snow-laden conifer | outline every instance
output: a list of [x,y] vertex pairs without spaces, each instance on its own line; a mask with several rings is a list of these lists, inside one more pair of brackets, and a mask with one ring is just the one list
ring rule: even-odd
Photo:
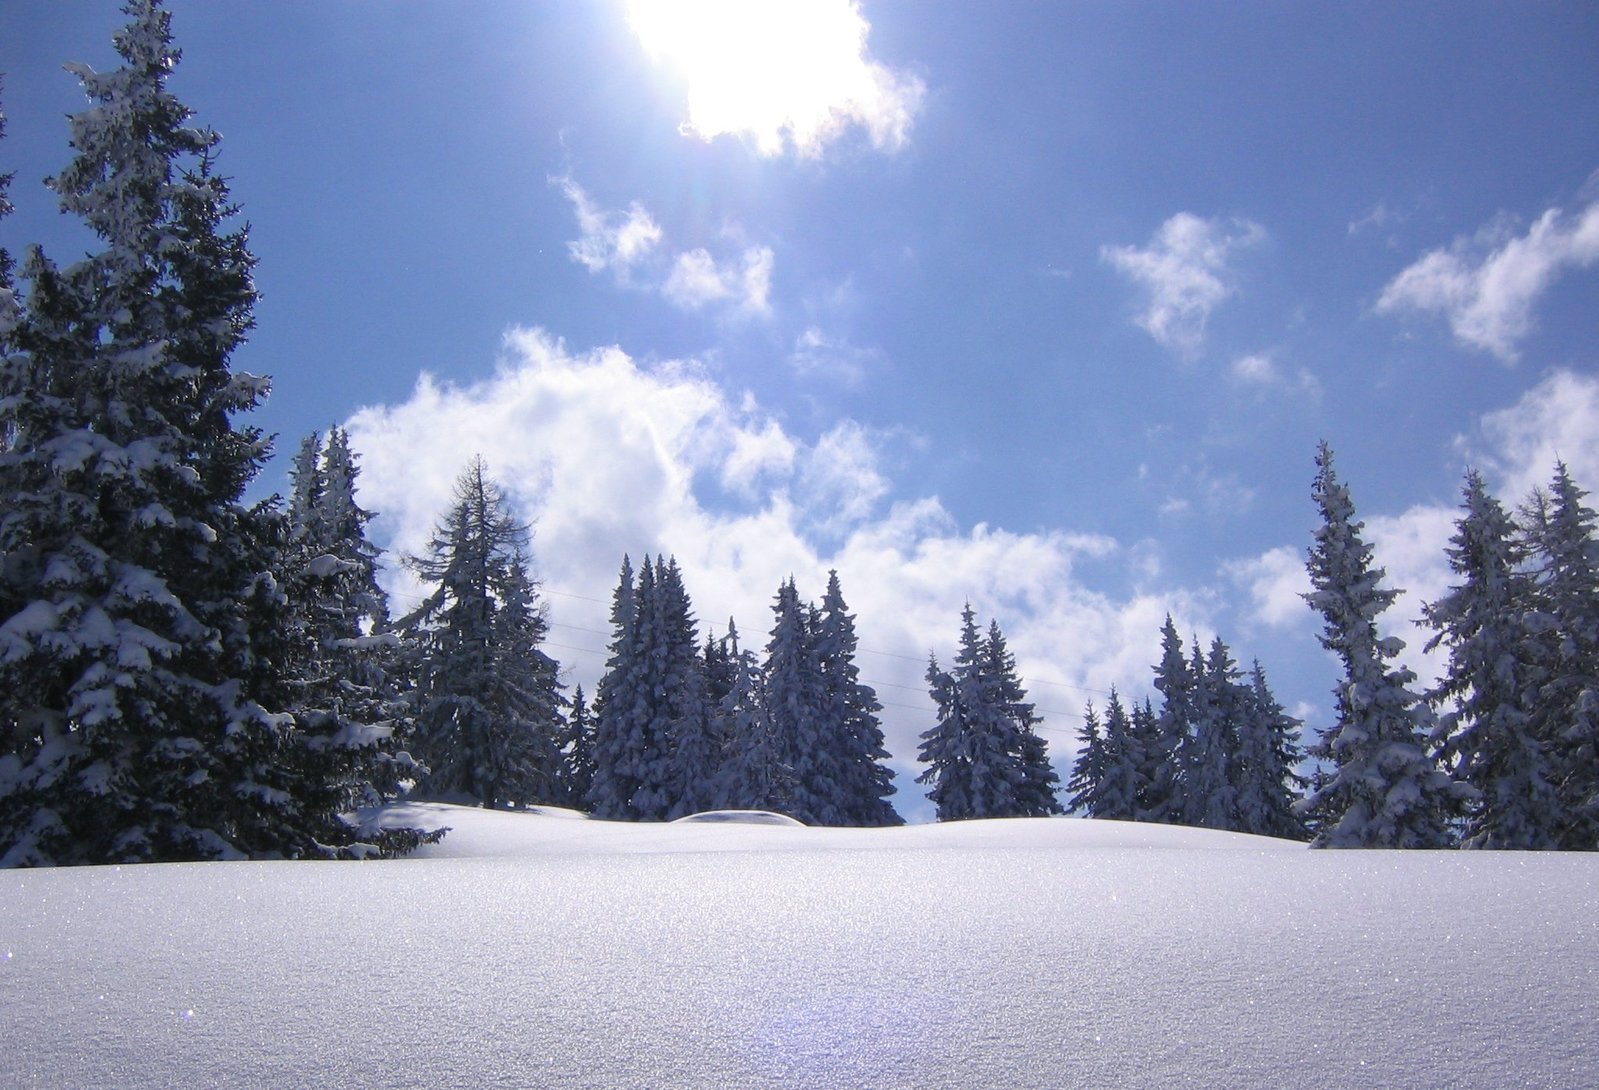
[[839,792],[834,804],[836,824],[859,826],[897,825],[903,822],[888,799],[894,792],[883,731],[877,715],[882,709],[873,688],[861,681],[855,657],[858,646],[854,616],[847,609],[837,571],[831,571],[813,635],[814,652],[821,679],[823,742],[835,750]]
[[1535,585],[1524,568],[1516,526],[1475,470],[1465,476],[1463,514],[1448,549],[1450,568],[1459,581],[1444,597],[1425,606],[1425,620],[1436,632],[1428,648],[1444,645],[1449,650],[1449,668],[1428,699],[1445,709],[1436,728],[1443,756],[1455,779],[1476,790],[1462,837],[1463,847],[1529,849],[1557,847],[1562,818],[1553,765],[1534,729],[1540,686],[1549,665],[1538,644],[1545,624],[1536,613]]
[[1434,717],[1412,688],[1416,676],[1407,668],[1391,664],[1403,648],[1401,639],[1380,636],[1375,622],[1401,592],[1381,586],[1386,572],[1372,565],[1372,548],[1362,537],[1363,524],[1357,521],[1348,488],[1336,478],[1331,449],[1324,443],[1319,447],[1313,496],[1322,518],[1307,564],[1313,590],[1305,598],[1324,619],[1323,646],[1339,657],[1345,674],[1335,691],[1336,721],[1310,752],[1332,767],[1302,806],[1317,828],[1313,846],[1423,848],[1445,847],[1453,842],[1445,819],[1455,796],[1428,748]]
[[1172,617],[1168,613],[1162,629],[1162,658],[1155,668],[1154,686],[1161,695],[1162,703],[1155,725],[1158,729],[1148,735],[1143,751],[1145,791],[1139,819],[1167,823],[1181,823],[1189,812],[1188,783],[1184,761],[1193,727],[1196,679]]
[[842,818],[838,804],[842,791],[844,774],[838,746],[824,729],[827,713],[825,683],[815,649],[811,611],[800,599],[792,576],[781,585],[773,604],[774,622],[766,648],[764,683],[766,711],[781,748],[782,764],[791,771],[787,813],[808,824],[834,824]]
[[[639,701],[640,668],[635,656],[635,633],[641,577],[636,581],[629,557],[624,557],[611,608],[612,640],[604,674],[600,678],[594,702],[594,773],[587,797],[588,807],[596,817],[615,819],[637,818],[631,801],[640,781],[640,767],[651,758],[635,714]],[[653,568],[647,556],[644,563],[652,589],[654,581]]]
[[931,658],[927,676],[938,722],[921,736],[920,759],[928,765],[917,781],[929,785],[928,797],[934,802],[938,820],[998,817],[1039,816],[1061,812],[1054,791],[1059,778],[1048,762],[1046,743],[1034,732],[1039,720],[1016,675],[1015,663],[996,624],[992,624],[986,638],[980,633],[970,604],[963,609],[959,649],[950,672],[940,670],[936,658]]
[[1295,770],[1304,757],[1297,740],[1302,724],[1287,713],[1269,689],[1263,667],[1257,659],[1249,676],[1249,684],[1244,691],[1238,731],[1236,798],[1239,831],[1288,839],[1305,839],[1305,825],[1294,808],[1307,781]]
[[33,246],[26,257],[27,306],[11,314],[0,378],[0,490],[7,496],[0,521],[0,710],[0,858],[11,864],[327,854],[356,850],[354,832],[314,786],[297,780],[299,737],[285,709],[262,704],[282,690],[275,653],[282,641],[282,594],[268,568],[275,559],[271,511],[243,507],[241,495],[268,453],[260,431],[234,421],[266,397],[267,381],[231,370],[230,359],[252,325],[254,259],[215,161],[217,134],[190,124],[191,112],[165,88],[177,58],[166,13],[152,0],[134,0],[114,44],[123,65],[105,74],[72,64],[92,104],[69,120],[75,158],[51,181],[63,211],[83,219],[103,248],[63,270]]
[[376,579],[380,551],[365,536],[372,515],[357,505],[354,495],[359,469],[344,430],[334,427],[324,443],[315,432],[302,442],[291,472],[291,490],[277,569],[287,606],[289,634],[281,656],[286,702],[304,739],[307,774],[344,795],[346,809],[377,804],[420,776],[420,770],[403,746],[411,725],[408,705],[400,691],[398,638],[388,630],[387,598]]
[[562,770],[560,780],[559,800],[561,805],[579,809],[585,807],[594,776],[594,730],[592,713],[582,686],[578,685],[574,689],[561,739]]
[[413,649],[416,681],[416,743],[428,771],[417,791],[429,797],[466,799],[491,808],[554,801],[559,795],[554,782],[560,705],[556,665],[541,648],[548,627],[525,564],[528,529],[512,518],[504,492],[489,476],[481,458],[475,458],[456,482],[452,508],[436,527],[425,556],[405,558],[407,565],[434,588],[421,605],[399,623]]
[[1540,687],[1532,730],[1552,756],[1562,812],[1560,847],[1569,850],[1599,849],[1599,546],[1595,511],[1584,503],[1587,493],[1577,486],[1564,463],[1558,463],[1547,497],[1531,506],[1526,532],[1533,548],[1538,619],[1542,625],[1549,676]]
[[669,800],[665,815],[671,819],[715,807],[714,790],[723,762],[722,746],[705,699],[704,666],[699,654],[699,640],[691,603],[675,556],[661,564],[658,558],[656,574],[665,643],[659,650],[664,669],[656,688],[661,698],[661,728],[667,740]]
[[791,814],[793,769],[786,763],[784,748],[766,708],[764,673],[755,652],[740,645],[736,627],[730,618],[725,643],[725,661],[730,665],[729,685],[712,712],[718,736],[724,741],[724,758],[715,789],[716,808],[762,809]]
[[1080,813],[1090,817],[1097,817],[1100,808],[1099,795],[1106,771],[1106,757],[1105,740],[1098,712],[1090,701],[1085,708],[1083,723],[1078,732],[1079,748],[1066,788],[1068,795],[1067,810],[1071,813]]
[[1227,830],[1238,828],[1237,784],[1241,778],[1237,764],[1239,724],[1244,710],[1238,670],[1225,643],[1217,636],[1212,641],[1208,655],[1201,658],[1196,640],[1189,671],[1194,682],[1191,696],[1192,726],[1182,754],[1185,773],[1185,824]]

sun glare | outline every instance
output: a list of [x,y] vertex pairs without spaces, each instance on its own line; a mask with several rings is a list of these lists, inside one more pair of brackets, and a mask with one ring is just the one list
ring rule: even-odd
[[864,125],[877,146],[893,149],[903,143],[923,87],[915,78],[901,78],[867,57],[866,42],[870,27],[852,0],[629,0],[629,21],[651,57],[675,70],[685,81],[688,98],[684,130],[708,141],[723,133],[750,136],[762,154],[779,155],[790,142],[801,155],[814,155],[852,121]]

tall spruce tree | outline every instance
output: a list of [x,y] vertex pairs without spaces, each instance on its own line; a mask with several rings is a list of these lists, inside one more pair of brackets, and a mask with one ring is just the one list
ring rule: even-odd
[[720,758],[704,701],[703,673],[694,618],[676,561],[657,556],[653,563],[647,557],[634,584],[626,561],[613,603],[613,621],[618,627],[611,661],[601,682],[596,716],[595,775],[588,798],[595,816],[625,820],[659,821],[705,808]]
[[1168,614],[1162,629],[1162,659],[1155,669],[1154,685],[1162,698],[1161,709],[1144,747],[1145,791],[1140,820],[1180,824],[1188,814],[1190,805],[1188,797],[1189,778],[1184,759],[1190,753],[1189,742],[1193,727],[1196,679],[1173,620]]
[[774,622],[766,649],[764,684],[766,712],[779,743],[782,765],[789,770],[787,813],[806,824],[840,824],[839,799],[843,790],[844,771],[838,745],[827,729],[827,687],[815,647],[812,610],[801,602],[792,576],[781,585],[773,604]]
[[268,569],[276,558],[270,511],[242,507],[241,496],[269,450],[258,429],[233,422],[266,397],[267,381],[232,370],[230,360],[253,324],[255,259],[215,162],[218,135],[190,123],[192,113],[165,88],[177,59],[167,14],[152,0],[128,4],[129,25],[113,39],[123,66],[103,74],[73,63],[92,105],[69,120],[76,158],[50,182],[65,212],[81,217],[104,247],[63,271],[33,246],[26,258],[27,304],[12,320],[0,376],[0,492],[8,498],[0,516],[0,701],[0,859],[11,864],[320,855],[362,850],[324,790],[299,778],[301,737],[283,708],[262,704],[283,692],[275,653],[283,641],[282,598]]
[[1559,463],[1547,497],[1528,511],[1526,535],[1530,539],[1536,575],[1536,604],[1543,631],[1548,676],[1540,687],[1532,730],[1554,760],[1557,791],[1562,812],[1558,846],[1569,851],[1599,849],[1599,547],[1595,511],[1584,503],[1587,493],[1577,486],[1564,463]]
[[1239,673],[1228,649],[1219,636],[1213,638],[1208,655],[1201,659],[1196,641],[1189,672],[1194,680],[1192,704],[1193,717],[1192,730],[1186,742],[1183,763],[1187,778],[1185,820],[1186,824],[1230,831],[1239,825],[1237,789],[1241,777],[1238,765],[1239,732],[1244,706]]
[[878,714],[882,709],[874,689],[861,681],[855,659],[858,643],[853,616],[847,609],[837,571],[831,571],[813,635],[814,652],[820,674],[824,741],[835,749],[839,788],[831,824],[858,826],[898,825],[903,822],[888,799],[894,792],[893,773],[885,763],[889,756]]
[[[595,769],[587,796],[588,809],[597,817],[612,819],[635,819],[639,816],[631,801],[640,784],[643,765],[659,760],[637,726],[636,708],[639,702],[640,667],[635,656],[635,637],[641,577],[636,580],[630,559],[625,555],[611,607],[612,639],[606,669],[598,684],[593,708]],[[653,589],[653,568],[646,556],[644,567],[649,571],[649,585]]]
[[335,426],[324,444],[317,433],[305,438],[294,462],[278,575],[288,605],[290,637],[282,655],[289,704],[306,739],[307,754],[320,778],[346,792],[349,806],[374,805],[420,777],[421,769],[403,748],[410,731],[409,707],[399,690],[398,637],[388,629],[387,597],[376,580],[380,552],[365,536],[372,515],[358,506],[354,495],[359,469],[345,432]]
[[725,755],[716,790],[716,808],[761,809],[791,813],[793,769],[786,763],[784,750],[766,706],[764,672],[753,650],[741,648],[736,627],[730,619],[726,641],[726,660],[732,667],[729,685],[713,712],[718,734],[724,741]]
[[1401,592],[1382,587],[1385,571],[1372,565],[1372,547],[1364,540],[1347,487],[1337,480],[1330,448],[1324,443],[1319,446],[1313,495],[1322,519],[1307,563],[1312,589],[1305,600],[1324,617],[1323,645],[1343,663],[1344,678],[1334,691],[1338,717],[1310,753],[1332,767],[1303,804],[1317,829],[1313,847],[1437,848],[1452,843],[1446,817],[1453,806],[1449,780],[1433,758],[1428,745],[1434,717],[1412,688],[1416,676],[1405,667],[1390,664],[1404,648],[1401,639],[1380,636],[1375,622]]
[[1105,738],[1098,712],[1090,701],[1085,708],[1083,724],[1078,733],[1080,745],[1066,789],[1070,793],[1067,805],[1068,812],[1081,813],[1089,817],[1097,817],[1101,807],[1100,792],[1106,779],[1107,761]]
[[1426,621],[1437,633],[1427,647],[1447,646],[1449,658],[1448,670],[1428,698],[1446,709],[1435,732],[1456,781],[1470,785],[1477,794],[1467,816],[1461,846],[1472,848],[1544,849],[1557,847],[1562,820],[1554,767],[1533,726],[1539,703],[1540,681],[1547,677],[1547,663],[1539,648],[1540,621],[1536,616],[1535,584],[1526,570],[1514,523],[1474,470],[1465,476],[1464,509],[1447,553],[1452,571],[1460,581],[1444,597],[1423,607]]
[[715,785],[720,775],[723,758],[721,742],[707,702],[704,663],[700,657],[697,625],[678,563],[673,556],[663,564],[657,558],[657,583],[665,644],[660,649],[665,671],[659,684],[663,718],[661,729],[668,742],[670,800],[665,816],[672,819],[715,807]]
[[436,528],[425,556],[406,558],[406,564],[434,589],[416,610],[399,622],[413,649],[416,679],[416,742],[428,771],[418,790],[422,795],[469,800],[489,808],[557,801],[555,774],[560,705],[556,665],[541,649],[547,626],[526,568],[525,549],[530,532],[510,515],[504,493],[490,477],[481,458],[474,458],[456,482],[453,507]]
[[1288,839],[1306,839],[1305,825],[1294,808],[1307,782],[1296,770],[1304,756],[1297,741],[1302,724],[1286,713],[1269,688],[1263,667],[1256,659],[1250,673],[1238,729],[1237,778],[1236,787],[1238,831]]

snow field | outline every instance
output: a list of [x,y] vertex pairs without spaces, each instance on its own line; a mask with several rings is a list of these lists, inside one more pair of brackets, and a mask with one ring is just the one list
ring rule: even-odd
[[1585,1087],[1597,1066],[1594,898],[1599,858],[1542,853],[1311,852],[1295,844],[1196,830],[1055,819],[850,830],[712,825],[613,825],[559,812],[526,815],[414,806],[406,817],[450,824],[454,831],[424,857],[385,863],[182,864],[0,873],[0,1085],[11,1087],[1179,1087]]

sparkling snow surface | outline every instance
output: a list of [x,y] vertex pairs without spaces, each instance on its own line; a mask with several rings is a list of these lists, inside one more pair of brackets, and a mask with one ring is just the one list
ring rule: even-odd
[[234,863],[0,873],[0,1087],[872,1087],[1592,1087],[1599,1068],[1598,857],[1550,854],[1315,852],[1281,842],[1200,831],[1069,820],[1003,821],[858,831],[719,824],[619,826],[555,812],[534,816],[412,806],[410,816],[455,828],[427,857],[384,863]]

